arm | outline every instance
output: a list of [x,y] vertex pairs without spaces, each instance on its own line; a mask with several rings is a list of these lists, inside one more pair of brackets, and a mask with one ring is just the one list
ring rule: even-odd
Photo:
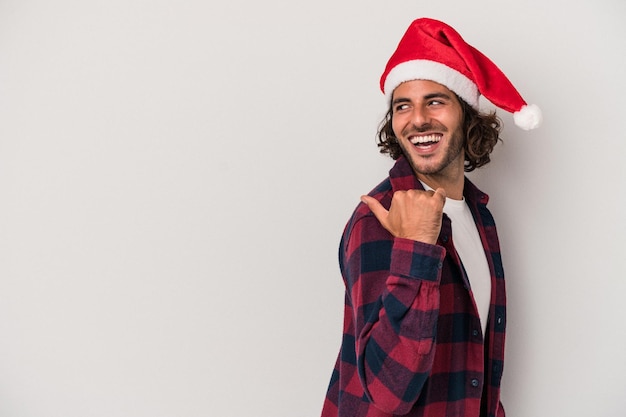
[[439,282],[445,250],[441,247],[407,238],[396,236],[379,222],[376,217],[368,215],[353,223],[342,245],[342,267],[353,309],[355,327],[357,362],[361,384],[370,401],[378,408],[391,414],[404,414],[410,411],[419,396],[431,369],[435,351],[433,347],[439,309]]

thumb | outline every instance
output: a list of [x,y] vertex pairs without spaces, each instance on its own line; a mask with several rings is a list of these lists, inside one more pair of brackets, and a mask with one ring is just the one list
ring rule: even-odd
[[386,219],[388,212],[380,203],[380,202],[371,196],[363,195],[361,197],[361,201],[366,204],[378,220],[382,223],[384,219]]

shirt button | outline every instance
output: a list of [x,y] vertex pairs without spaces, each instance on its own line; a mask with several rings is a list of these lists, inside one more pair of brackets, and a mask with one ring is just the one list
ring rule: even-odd
[[449,236],[446,235],[442,236],[442,241],[445,243],[449,242],[448,241],[448,237]]
[[474,387],[478,387],[479,385],[479,380],[477,379],[472,379],[471,381],[471,385]]
[[497,323],[498,325],[502,324],[502,316],[498,316],[497,319]]
[[472,331],[472,335],[475,337],[477,337],[479,335],[479,331],[475,329],[475,330]]

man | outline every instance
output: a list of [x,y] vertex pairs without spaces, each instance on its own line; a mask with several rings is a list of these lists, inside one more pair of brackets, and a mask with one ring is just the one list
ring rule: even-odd
[[465,173],[488,163],[490,154],[499,138],[500,121],[495,114],[482,114],[477,110],[480,93],[498,107],[514,113],[515,123],[526,130],[537,127],[542,117],[537,106],[527,105],[504,74],[484,55],[464,41],[456,31],[444,23],[430,19],[417,19],[411,24],[388,63],[379,86],[389,101],[389,110],[378,134],[381,151],[396,160],[389,176],[363,199],[346,226],[340,245],[339,259],[346,290],[343,343],[329,386],[322,417],[378,417],[399,415],[442,417],[500,417],[505,415],[500,400],[500,383],[503,367],[505,328],[505,286],[499,246],[494,221],[486,206],[488,198],[465,177]]

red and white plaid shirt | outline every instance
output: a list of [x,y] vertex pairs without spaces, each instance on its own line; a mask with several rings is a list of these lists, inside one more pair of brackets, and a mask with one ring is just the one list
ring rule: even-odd
[[[504,411],[499,399],[503,365],[506,315],[505,310],[506,301],[504,275],[494,220],[486,206],[489,197],[465,179],[464,196],[475,220],[488,261],[492,283],[491,303],[486,338],[482,333],[480,320],[468,280],[453,244],[450,219],[445,216],[436,246],[395,237],[384,229],[366,205],[359,204],[344,230],[339,253],[340,266],[346,289],[344,325],[342,346],[332,375],[321,417],[379,417],[400,416],[441,417],[504,417]],[[423,189],[405,158],[401,156],[390,171],[390,176],[370,193],[388,210],[394,192],[400,190]]]

